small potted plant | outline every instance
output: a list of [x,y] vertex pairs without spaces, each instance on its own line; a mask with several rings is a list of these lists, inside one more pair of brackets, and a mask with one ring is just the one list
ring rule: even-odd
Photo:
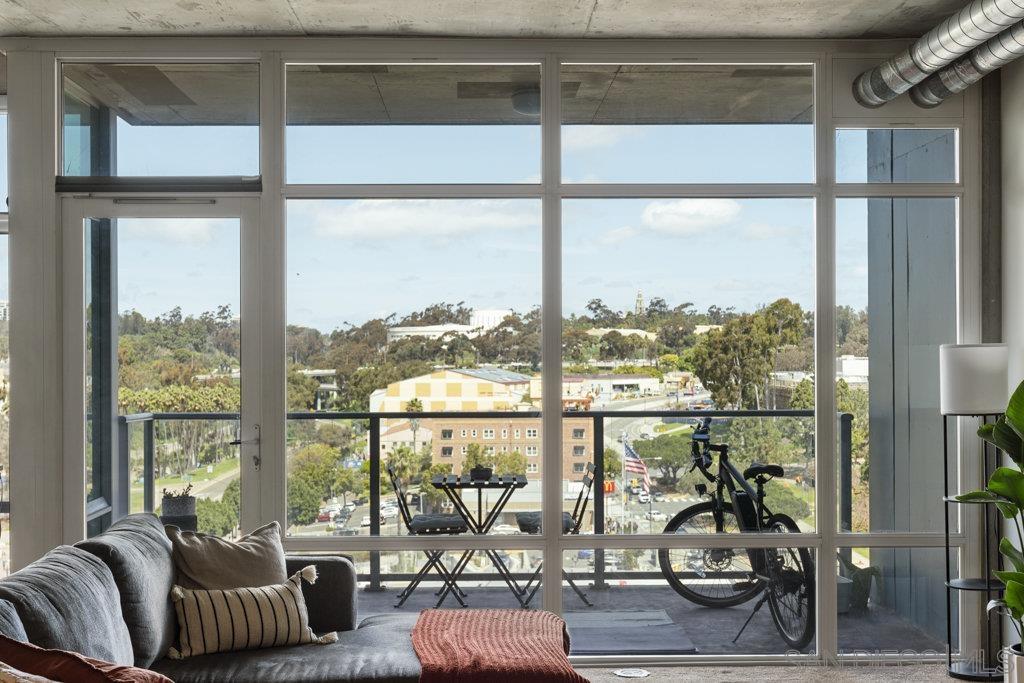
[[470,472],[470,476],[473,481],[485,481],[490,479],[493,473],[493,467],[483,463],[472,466]]
[[1003,416],[993,423],[982,425],[978,431],[978,435],[1004,453],[1014,463],[1015,467],[999,467],[992,473],[985,489],[956,496],[960,501],[994,504],[1006,520],[1011,520],[1017,533],[1017,543],[1007,537],[1000,539],[999,552],[1007,559],[1010,570],[993,572],[1004,585],[1003,597],[989,601],[988,610],[1007,617],[1017,634],[1017,643],[1005,649],[1004,664],[1004,681],[1008,683],[1024,683],[1024,651],[1020,641],[1024,639],[1024,553],[1019,546],[1024,538],[1024,447],[1024,381],[1011,396]]
[[191,493],[193,486],[189,483],[185,488],[179,491],[163,489],[162,494],[161,512],[163,517],[184,517],[196,515],[196,498]]

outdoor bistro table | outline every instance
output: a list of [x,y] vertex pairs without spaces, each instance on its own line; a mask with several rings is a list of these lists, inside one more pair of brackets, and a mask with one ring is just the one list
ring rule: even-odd
[[[450,474],[434,476],[431,483],[436,488],[444,492],[457,512],[466,522],[471,532],[476,535],[484,535],[488,533],[499,517],[503,509],[515,491],[526,486],[527,480],[524,475],[495,475],[487,479],[472,479],[467,473],[460,476]],[[495,550],[483,550],[521,606],[526,607],[529,601],[524,598],[525,593]],[[476,550],[468,550],[460,558],[451,572],[453,579],[452,584],[456,584]],[[477,494],[476,515],[470,510],[462,496],[462,491],[475,489]],[[483,497],[485,490],[496,490],[501,492],[490,510],[485,513]],[[445,598],[452,587],[448,586],[442,591],[441,600]]]

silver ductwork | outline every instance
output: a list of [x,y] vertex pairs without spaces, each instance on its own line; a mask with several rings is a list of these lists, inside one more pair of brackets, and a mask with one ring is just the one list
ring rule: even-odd
[[989,73],[1024,55],[1024,22],[1018,22],[1009,29],[988,41],[965,57],[911,89],[911,99],[921,107],[929,108],[936,106],[949,97],[966,89]]
[[1002,32],[1009,26],[1024,19],[1024,0],[975,0],[917,40],[911,47],[861,75],[854,81],[853,94],[858,103],[868,107],[878,107],[902,94],[931,75]]

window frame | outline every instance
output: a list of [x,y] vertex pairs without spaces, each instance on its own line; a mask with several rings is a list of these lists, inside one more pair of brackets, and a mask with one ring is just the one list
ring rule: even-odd
[[[834,203],[837,197],[953,196],[959,198],[959,342],[980,341],[980,99],[976,87],[957,99],[962,111],[950,115],[950,107],[910,116],[863,110],[851,116],[833,82],[842,71],[840,60],[859,59],[874,62],[890,55],[894,47],[887,41],[714,41],[658,40],[589,42],[557,40],[345,39],[166,39],[0,39],[0,48],[42,53],[43,60],[155,62],[164,59],[258,60],[260,65],[261,238],[267,242],[270,302],[261,338],[268,386],[284,386],[284,306],[284,200],[291,198],[540,198],[543,202],[543,358],[560,357],[561,289],[560,207],[562,199],[593,197],[812,197],[815,201],[815,360],[818,371],[834,366]],[[523,185],[289,185],[283,176],[285,63],[400,63],[404,61],[500,63],[510,60],[538,61],[542,69],[542,182]],[[559,67],[562,62],[640,63],[678,61],[713,63],[811,63],[815,69],[815,178],[806,184],[620,184],[564,185],[560,179]],[[835,128],[892,126],[960,128],[960,170],[958,182],[942,184],[836,184],[834,177]],[[835,517],[835,467],[834,382],[822,382],[816,389],[816,440],[818,495],[818,531],[789,538],[790,544],[814,547],[819,557],[830,557],[841,547],[941,547],[942,534],[838,534]],[[268,390],[262,408],[264,466],[261,471],[259,522],[284,519],[284,400]],[[558,586],[564,551],[581,548],[696,547],[692,540],[659,536],[575,537],[546,533],[516,541],[520,547],[544,551],[543,581]],[[508,539],[338,538],[285,540],[288,551],[324,551],[447,548],[500,548]],[[561,471],[560,366],[544,362],[543,460],[546,472]],[[818,632],[816,653],[799,658],[828,661],[837,657],[834,608],[836,587],[830,563],[818,562]],[[961,431],[959,468],[963,488],[980,483],[976,443]],[[560,481],[552,476],[543,485],[545,528],[558,529]],[[27,310],[45,294],[16,296],[18,290],[33,285],[28,260],[24,269],[12,269],[12,297]],[[959,533],[951,538],[962,556],[977,558],[976,545],[962,519]],[[59,401],[59,388],[24,383],[26,409],[34,404],[32,392]],[[58,169],[44,167],[27,180],[49,187]],[[543,607],[561,611],[561,591],[546,591]],[[715,656],[715,661],[779,661],[779,657]],[[60,118],[44,110],[42,130],[59,131]],[[33,139],[12,147],[12,157],[31,143],[52,151],[52,141]],[[746,542],[752,547],[775,545],[779,539],[752,535]],[[12,355],[31,348],[31,338],[12,339]],[[48,248],[41,236],[12,254]],[[27,516],[23,524],[51,528],[40,508],[37,521]],[[39,93],[53,92],[52,73],[39,83]],[[18,485],[11,493],[30,499],[29,489]],[[961,648],[972,647],[961,622]],[[51,465],[44,462],[37,471],[47,474]],[[657,657],[657,662],[694,658]],[[18,198],[45,205],[46,199]],[[39,449],[25,449],[26,460]],[[579,663],[602,659],[581,657]]]

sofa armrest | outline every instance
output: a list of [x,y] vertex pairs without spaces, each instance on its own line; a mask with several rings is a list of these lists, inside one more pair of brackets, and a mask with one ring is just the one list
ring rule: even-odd
[[310,626],[314,632],[320,633],[336,631],[346,631],[355,629],[357,621],[357,576],[354,566],[349,558],[340,556],[319,556],[287,555],[286,566],[289,576],[309,565],[315,565],[319,577],[314,585],[303,582],[302,588],[308,611]]

